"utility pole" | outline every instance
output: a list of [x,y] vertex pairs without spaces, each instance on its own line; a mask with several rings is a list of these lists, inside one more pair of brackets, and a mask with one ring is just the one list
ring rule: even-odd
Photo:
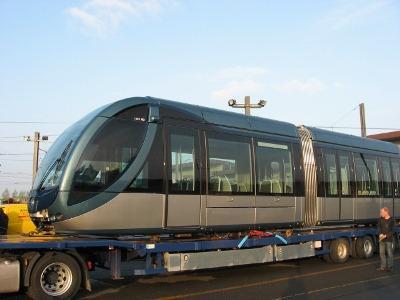
[[250,96],[245,96],[245,115],[250,116],[251,114],[251,107]]
[[365,108],[364,102],[359,105],[360,117],[361,131],[361,135],[362,137],[366,137],[367,136],[366,125]]
[[34,146],[33,159],[32,182],[34,182],[38,168],[39,160],[39,152],[40,138],[40,134],[39,132],[35,132],[34,134],[34,138],[33,142]]
[[265,106],[267,102],[266,100],[258,100],[260,101],[256,104],[251,104],[250,97],[251,96],[245,96],[245,102],[241,104],[242,103],[236,103],[238,102],[234,99],[231,99],[228,101],[228,105],[234,108],[244,108],[245,110],[245,114],[246,116],[250,116],[251,114],[251,109],[254,108],[261,108]]

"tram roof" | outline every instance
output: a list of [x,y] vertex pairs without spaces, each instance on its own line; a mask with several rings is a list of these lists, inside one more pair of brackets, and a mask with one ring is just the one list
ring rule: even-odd
[[398,155],[400,151],[399,147],[393,143],[376,140],[368,138],[364,138],[352,135],[330,131],[313,127],[307,127],[311,132],[313,141],[318,142],[344,146],[349,147],[374,151],[384,152]]

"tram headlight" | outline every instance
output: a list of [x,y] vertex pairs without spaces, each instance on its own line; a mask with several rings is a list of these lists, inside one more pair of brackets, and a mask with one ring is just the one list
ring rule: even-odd
[[35,212],[37,207],[37,199],[34,197],[30,197],[28,204],[28,208],[30,212]]

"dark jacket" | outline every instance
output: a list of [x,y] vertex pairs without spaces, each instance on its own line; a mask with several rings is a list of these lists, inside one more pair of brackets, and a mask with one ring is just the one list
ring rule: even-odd
[[395,225],[395,221],[393,217],[391,217],[388,219],[383,218],[381,217],[378,221],[378,233],[381,234],[385,234],[387,238],[383,239],[384,242],[388,242],[392,241],[393,232]]

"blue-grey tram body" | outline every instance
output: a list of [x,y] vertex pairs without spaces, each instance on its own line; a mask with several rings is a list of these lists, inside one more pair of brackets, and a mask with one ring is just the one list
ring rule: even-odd
[[287,123],[149,97],[137,97],[122,100],[98,109],[68,128],[56,141],[42,161],[30,195],[29,208],[31,216],[37,223],[51,222],[58,232],[117,235],[122,234],[153,234],[187,232],[236,231],[251,229],[282,228],[292,226],[323,226],[327,224],[369,224],[375,221],[381,207],[388,206],[396,217],[400,217],[400,161],[399,148],[393,144]]

